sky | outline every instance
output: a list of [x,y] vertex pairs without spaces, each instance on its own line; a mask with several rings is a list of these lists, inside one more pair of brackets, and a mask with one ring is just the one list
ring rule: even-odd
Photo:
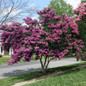
[[[47,7],[51,0],[31,0],[31,1],[33,5],[31,6],[37,7],[37,10],[41,10],[45,7]],[[82,0],[65,0],[67,3],[72,5],[74,9],[75,8],[76,8],[81,1]],[[33,15],[32,19],[33,17],[33,19],[38,17],[38,15],[36,14],[34,15]]]
[[73,8],[76,8],[81,1],[82,0],[65,0],[65,1],[73,6]]
[[[29,1],[27,8],[28,9],[34,9],[32,10],[36,9],[35,12],[36,13],[33,13],[29,16],[30,15],[26,14],[23,16],[22,17],[22,21],[24,17],[25,18],[28,16],[33,18],[34,20],[34,18],[38,19],[38,13],[37,15],[36,10],[42,10],[43,8],[48,6],[51,0],[23,0],[21,1],[25,2]],[[65,0],[67,3],[72,5],[74,9],[75,8],[76,8],[81,1],[82,0]],[[6,14],[10,11],[11,8],[9,7],[4,9],[3,8],[2,15],[0,13],[0,16],[2,16]],[[20,12],[21,12],[21,9],[14,9],[12,13],[10,14],[15,15]],[[16,1],[17,1],[18,0],[16,0]],[[16,2],[16,4],[17,4],[17,3]],[[28,10],[28,12],[29,12],[29,11]],[[20,22],[20,21],[19,20],[19,22]]]
[[[49,5],[47,4],[49,4],[51,0],[31,0],[35,6],[39,7],[39,9],[43,9],[45,7]],[[65,0],[65,1],[73,6],[73,8],[76,8],[77,6],[81,1],[82,0]]]
[[[41,10],[45,7],[47,7],[51,0],[31,0],[31,1],[33,5],[33,7],[37,7],[37,10]],[[38,15],[36,14],[34,15],[33,15],[32,19],[33,17],[33,19],[38,17]]]

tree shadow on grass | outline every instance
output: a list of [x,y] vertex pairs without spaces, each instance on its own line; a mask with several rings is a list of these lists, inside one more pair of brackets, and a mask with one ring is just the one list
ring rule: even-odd
[[[7,73],[4,73],[3,76],[6,77],[10,77],[11,81],[13,79],[14,80],[19,79],[20,81],[23,80],[23,81],[27,80],[31,80],[31,79],[39,77],[45,75],[51,74],[57,71],[57,72],[62,71],[69,69],[71,69],[71,67],[67,66],[69,67],[63,67],[53,68],[49,68],[46,74],[44,74],[41,70],[40,72],[41,68],[36,69],[38,68],[34,69],[35,68],[24,70],[18,70]],[[80,69],[74,69],[76,70],[72,70],[58,74],[54,76],[54,77],[66,74],[74,73],[80,71]],[[74,68],[73,66],[72,68]],[[32,71],[33,71],[33,72],[32,73]],[[25,73],[26,73],[26,74],[25,75]],[[22,76],[22,74],[23,74],[23,75]],[[16,76],[17,75],[19,76]],[[11,77],[12,76],[14,77]]]
[[[10,78],[0,79],[0,86],[11,86],[16,83],[24,81],[31,80],[31,79],[39,77],[43,75],[44,74],[40,71],[41,69],[42,68],[34,69],[33,68],[31,69],[26,70],[28,71],[24,70],[17,70],[12,72],[6,73],[5,72],[3,76],[6,77],[8,77]],[[8,76],[12,76],[10,75],[14,73],[16,74],[18,72],[22,72],[20,73],[24,72],[28,72],[27,73],[18,75],[16,76],[10,77]],[[29,72],[33,70],[35,72]],[[39,70],[39,71],[38,72],[38,70]]]
[[57,74],[57,76],[68,74],[72,73],[76,73],[83,69],[86,69],[86,64],[84,65],[83,65],[75,67],[71,67],[71,69],[69,66],[67,70],[67,67],[66,70],[68,71],[64,71],[63,69],[64,69],[66,68],[64,68],[61,69],[63,70],[63,73]]
[[58,74],[52,77],[54,77],[60,76],[73,73],[77,73],[81,70],[79,69],[75,69],[77,70],[73,70],[61,73],[62,74]]
[[[11,72],[5,73],[4,72],[3,77],[10,77],[18,75],[21,75],[26,73],[30,74],[30,72],[40,71],[42,69],[40,68],[35,68],[37,69],[32,68],[31,69],[23,70],[16,70]],[[24,76],[23,75],[23,77],[24,77]]]

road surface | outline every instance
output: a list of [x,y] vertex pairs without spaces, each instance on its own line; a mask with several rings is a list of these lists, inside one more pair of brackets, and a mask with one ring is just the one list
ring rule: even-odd
[[[31,62],[19,63],[11,65],[0,65],[0,79],[3,78],[11,77],[12,76],[19,75],[30,72],[41,70],[40,62],[38,61],[34,61],[36,62]],[[63,58],[62,60],[52,61],[50,62],[49,67],[49,68],[61,66],[66,65],[72,64],[82,62],[80,61],[77,62],[76,59],[77,58],[72,57],[74,58],[70,57],[72,58]]]

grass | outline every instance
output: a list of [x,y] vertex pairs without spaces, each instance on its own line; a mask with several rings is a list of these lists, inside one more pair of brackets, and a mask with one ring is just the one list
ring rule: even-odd
[[2,64],[6,64],[7,62],[11,60],[11,58],[9,57],[1,57],[0,60],[0,66]]
[[[1,57],[0,60],[0,65],[5,64],[13,58],[9,57]],[[33,58],[31,61],[38,61],[36,60],[35,59],[35,54]],[[25,62],[22,60],[18,61],[21,62]],[[44,60],[44,57],[43,58]],[[39,59],[38,58],[38,60],[39,60]]]
[[[13,58],[10,57],[0,57],[0,65],[1,65],[5,64]],[[63,58],[68,58],[72,57],[70,54],[68,55],[67,55]],[[33,55],[33,59],[30,61],[38,61],[35,59],[35,55]],[[21,62],[25,62],[22,60],[18,61]],[[46,58],[44,57],[43,55],[42,59]],[[38,58],[38,60],[39,60],[39,59]]]
[[[13,58],[9,57],[1,57],[0,60],[0,65],[5,64]],[[69,55],[65,57],[63,58],[70,58],[72,56]],[[31,61],[35,61],[35,54],[33,58]],[[21,62],[25,62],[22,60],[18,61]],[[43,58],[44,60],[44,57]],[[39,60],[39,59],[38,58],[38,60]]]
[[[9,57],[1,57],[0,60],[0,65],[5,64],[13,58]],[[35,61],[35,55],[34,58],[30,61]],[[25,62],[22,60],[18,61],[21,62]]]
[[[7,64],[7,62],[11,60],[13,58],[9,57],[4,57],[0,58],[0,65]],[[20,60],[19,62],[23,62],[25,61]]]
[[86,86],[86,69],[81,69],[79,70],[72,71],[65,73],[61,74],[61,75],[48,78],[34,83],[30,84],[23,85],[26,86]]
[[[30,80],[34,78],[36,78],[44,75],[51,74],[51,73],[54,73],[56,71],[66,70],[67,69],[73,68],[78,66],[86,64],[86,62],[82,62],[82,63],[77,63],[78,64],[68,65],[68,66],[56,67],[56,68],[50,68],[50,69],[49,68],[46,74],[42,73],[42,71],[31,72],[31,73],[23,74],[23,75],[17,75],[17,76],[9,77],[10,78],[0,79],[0,86],[12,86],[14,84],[19,82],[22,82],[22,81]],[[30,86],[47,86],[47,85],[36,85],[35,84]],[[65,77],[66,77],[65,74],[63,74],[64,75],[64,80],[63,81],[67,83],[67,81],[65,81],[66,80]],[[79,75],[78,71],[76,71],[77,73],[76,73],[76,76],[78,77]],[[67,76],[67,78],[73,79],[71,77]],[[53,76],[50,80],[54,80]],[[50,83],[50,82],[46,82],[46,84]],[[62,82],[57,80],[57,82]],[[65,85],[60,85],[60,86],[65,86]],[[82,75],[83,71],[82,72],[80,72]],[[86,71],[85,71],[85,75],[84,76],[86,75]],[[59,86],[59,85],[55,85],[55,86]],[[75,73],[73,72],[73,74],[71,76]],[[83,77],[83,79],[86,79]],[[44,81],[41,81],[41,82],[44,82]],[[85,86],[84,84],[83,86]],[[70,74],[71,72],[69,73]],[[59,79],[60,80],[61,78]],[[51,85],[54,86],[54,85]],[[71,85],[68,85],[71,86]],[[27,85],[27,86],[29,86]],[[80,86],[82,86],[80,85]],[[60,77],[60,76],[59,76]],[[61,76],[62,77],[62,76]],[[80,76],[81,77],[81,76]],[[74,78],[74,77],[73,77]],[[56,79],[56,78],[55,78]],[[48,80],[48,79],[47,80]],[[55,80],[56,81],[56,80]],[[39,83],[39,82],[38,82]],[[52,82],[53,83],[53,82]],[[72,83],[72,82],[71,83]],[[43,83],[42,84],[43,84]],[[66,86],[67,86],[67,85]]]

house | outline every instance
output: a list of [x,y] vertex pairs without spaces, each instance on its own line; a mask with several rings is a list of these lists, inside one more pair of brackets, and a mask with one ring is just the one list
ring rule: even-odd
[[[1,41],[0,44],[0,55],[11,55],[13,53],[13,49],[11,48],[10,47],[9,52],[7,51],[1,51],[2,46],[1,45]],[[3,31],[1,29],[0,32],[0,37]]]

